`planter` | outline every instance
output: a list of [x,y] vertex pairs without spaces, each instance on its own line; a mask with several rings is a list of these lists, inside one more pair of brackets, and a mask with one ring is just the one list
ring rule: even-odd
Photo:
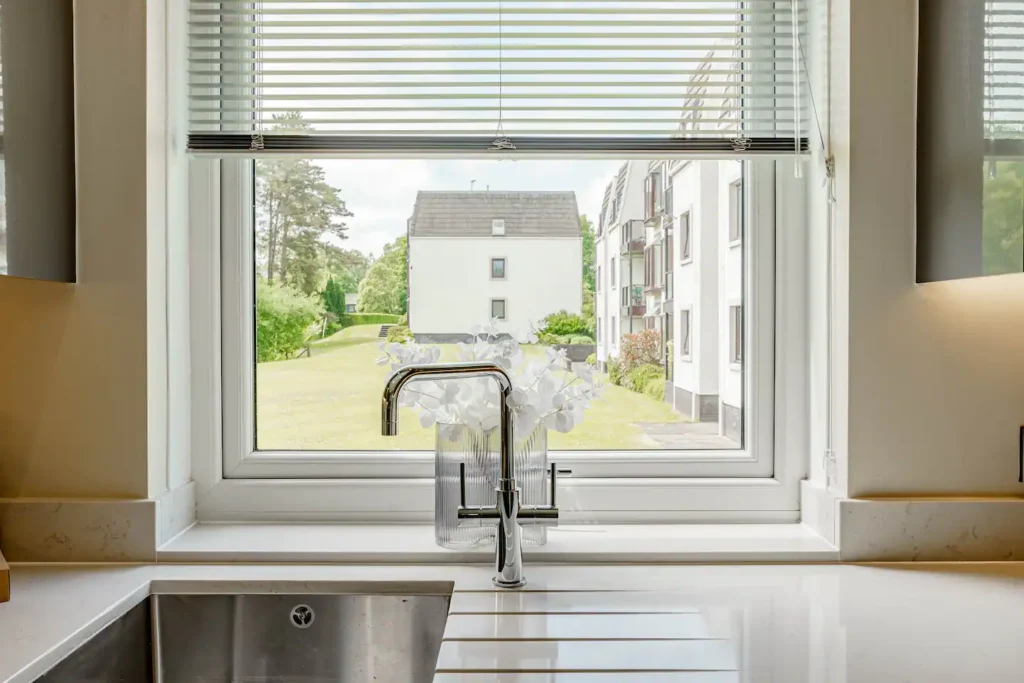
[[571,362],[585,362],[590,355],[596,353],[596,345],[592,344],[554,344],[553,348],[566,351],[568,358]]
[[[435,541],[442,547],[461,548],[494,543],[495,526],[489,524],[479,527],[459,527],[457,516],[460,496],[459,463],[466,463],[466,503],[470,506],[493,506],[496,501],[495,490],[499,476],[499,430],[470,429],[462,425],[438,424],[435,430]],[[541,424],[522,439],[517,439],[513,452],[515,474],[523,507],[548,504],[546,483],[547,463],[547,429]],[[522,537],[524,545],[533,546],[543,545],[546,541],[546,528],[533,526],[528,523],[522,525]]]

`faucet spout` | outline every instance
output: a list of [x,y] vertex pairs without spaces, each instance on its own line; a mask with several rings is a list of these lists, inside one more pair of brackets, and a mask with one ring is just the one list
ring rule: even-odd
[[399,415],[398,396],[404,386],[413,381],[493,377],[498,384],[499,392],[500,427],[500,463],[501,479],[514,483],[512,450],[514,442],[514,417],[508,399],[512,390],[512,382],[506,371],[498,364],[488,361],[438,364],[417,364],[406,366],[395,371],[386,381],[382,399],[382,415],[381,420],[382,436],[394,436],[398,434]]

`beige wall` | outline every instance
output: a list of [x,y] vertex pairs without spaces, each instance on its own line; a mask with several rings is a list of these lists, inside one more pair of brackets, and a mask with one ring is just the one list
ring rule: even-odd
[[79,284],[70,286],[0,277],[0,497],[143,497],[161,490],[164,467],[147,459],[150,437],[147,395],[153,384],[147,380],[147,319],[147,240],[152,254],[159,246],[147,232],[147,130],[155,127],[146,117],[146,0],[90,0],[76,3]]
[[849,248],[848,377],[848,494],[853,497],[881,494],[1024,494],[1024,486],[1017,483],[1018,429],[1024,419],[1024,274],[923,285],[915,285],[915,162],[916,1],[912,0],[837,0],[833,36],[841,48],[845,41],[852,62],[848,81],[833,79],[833,130],[840,181],[840,249]]

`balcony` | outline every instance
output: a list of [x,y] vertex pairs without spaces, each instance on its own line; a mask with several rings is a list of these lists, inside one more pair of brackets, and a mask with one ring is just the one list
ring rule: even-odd
[[621,229],[620,254],[642,254],[646,243],[644,225],[643,221],[635,220],[631,220],[623,224]]
[[646,311],[643,286],[639,285],[621,287],[620,303],[622,316],[637,317],[642,317]]

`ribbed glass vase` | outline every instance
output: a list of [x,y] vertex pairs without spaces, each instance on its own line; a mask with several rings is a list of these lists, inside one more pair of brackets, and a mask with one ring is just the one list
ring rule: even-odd
[[[435,488],[435,542],[442,547],[459,548],[494,543],[495,528],[491,525],[462,527],[458,526],[457,511],[460,501],[459,464],[466,463],[466,503],[471,506],[494,506],[496,501],[495,489],[499,475],[499,430],[470,429],[462,425],[438,424],[436,429]],[[521,505],[526,506],[544,505],[548,504],[546,483],[547,461],[547,429],[541,424],[525,437],[516,441],[513,455],[516,481],[519,488]],[[546,528],[532,525],[527,521],[521,524],[523,545],[538,546],[546,543]]]

